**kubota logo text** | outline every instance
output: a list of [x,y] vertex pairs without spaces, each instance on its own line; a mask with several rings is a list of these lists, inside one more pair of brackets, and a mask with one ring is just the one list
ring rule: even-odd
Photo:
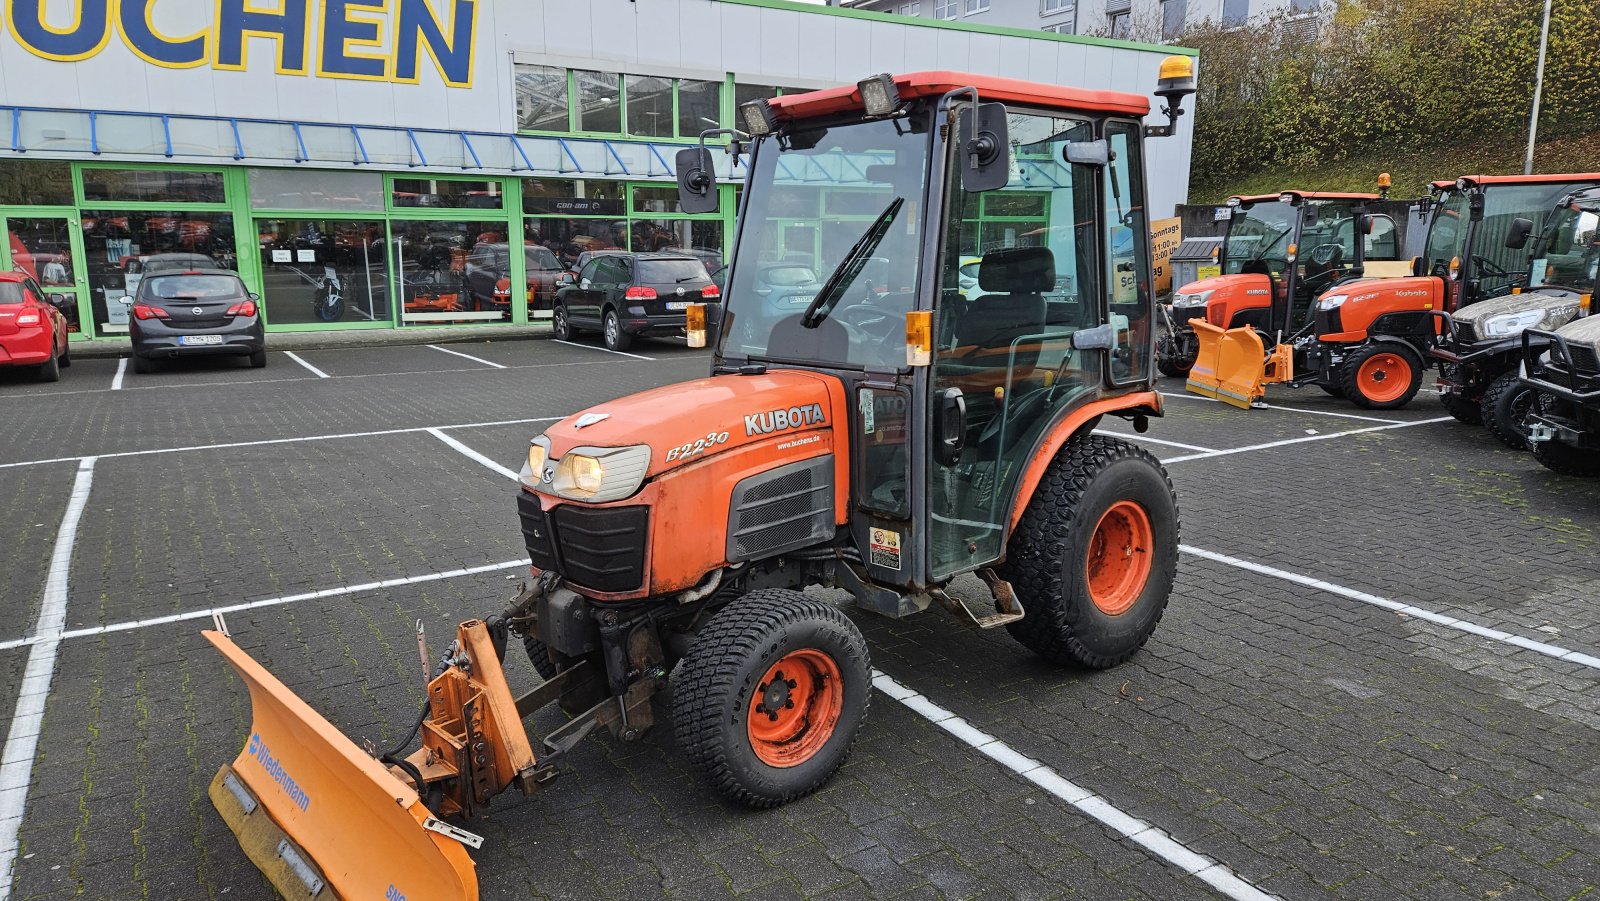
[[768,411],[763,413],[746,415],[744,419],[747,435],[751,436],[771,433],[777,431],[825,423],[825,416],[821,404],[812,404]]
[[308,810],[309,798],[276,758],[272,756],[264,741],[260,738],[259,734],[253,733],[248,744],[247,753],[256,760],[267,774],[289,798],[295,804],[304,812]]

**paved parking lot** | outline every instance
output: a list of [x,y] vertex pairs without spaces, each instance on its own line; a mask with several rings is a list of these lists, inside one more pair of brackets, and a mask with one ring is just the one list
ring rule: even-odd
[[[882,676],[853,758],[821,793],[776,811],[750,812],[721,803],[695,783],[666,728],[633,745],[592,738],[573,753],[569,771],[533,800],[507,794],[473,827],[488,839],[476,856],[484,898],[922,898],[1580,898],[1600,887],[1600,482],[1558,478],[1479,431],[1448,420],[1426,394],[1408,410],[1369,414],[1318,393],[1274,391],[1271,409],[1242,411],[1186,395],[1169,380],[1168,415],[1141,438],[1168,466],[1180,497],[1184,559],[1169,612],[1147,648],[1124,667],[1094,674],[1046,666],[1001,632],[975,633],[937,610],[899,622],[856,613]],[[274,353],[265,371],[222,360],[135,376],[116,360],[80,360],[52,386],[0,375],[0,582],[9,616],[0,626],[0,852],[17,835],[11,898],[266,899],[274,894],[239,850],[204,793],[215,768],[238,753],[250,721],[245,691],[198,633],[222,607],[237,641],[351,737],[391,745],[409,727],[420,682],[411,625],[420,616],[441,637],[459,620],[500,609],[525,566],[507,478],[461,449],[514,469],[541,422],[637,389],[705,374],[706,356],[674,343],[644,342],[630,355],[541,340]],[[514,682],[536,679],[520,654],[508,658]]]

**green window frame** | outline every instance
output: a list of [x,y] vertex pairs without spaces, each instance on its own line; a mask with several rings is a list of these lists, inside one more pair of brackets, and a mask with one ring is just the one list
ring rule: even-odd
[[[578,70],[566,67],[567,130],[518,129],[517,133],[526,135],[607,139],[620,138],[662,143],[693,143],[698,141],[701,129],[686,134],[682,127],[683,106],[681,92],[684,82],[717,84],[719,89],[717,128],[727,127],[736,111],[732,102],[734,81],[732,75],[726,73],[721,77],[692,78],[652,74],[648,72],[618,72],[588,69],[580,70],[618,77],[618,113],[619,129],[615,131],[600,131],[579,128],[580,110],[574,100],[578,95]],[[629,80],[640,78],[664,79],[671,82],[671,105],[672,135],[635,134],[629,128]],[[559,68],[538,63],[516,63],[514,67],[513,80],[516,66]],[[775,94],[783,89],[774,88]]]

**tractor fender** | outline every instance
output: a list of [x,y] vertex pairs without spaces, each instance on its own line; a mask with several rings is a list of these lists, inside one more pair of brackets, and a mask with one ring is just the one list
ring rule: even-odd
[[1036,444],[1014,490],[1007,520],[1007,534],[1016,527],[1051,462],[1066,443],[1078,434],[1090,432],[1104,415],[1122,412],[1140,412],[1152,416],[1161,416],[1162,400],[1158,391],[1146,390],[1092,401],[1063,413],[1053,425],[1045,430]]

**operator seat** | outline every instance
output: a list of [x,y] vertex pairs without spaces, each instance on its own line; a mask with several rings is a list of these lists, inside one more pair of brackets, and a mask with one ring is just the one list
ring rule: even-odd
[[[1025,337],[1039,335],[1046,330],[1048,305],[1043,293],[1055,287],[1054,253],[1047,247],[1019,247],[991,251],[983,256],[979,270],[979,288],[985,293],[971,300],[955,331],[955,349],[941,366],[942,374],[968,392],[989,391],[1007,385],[1007,367],[1010,362],[1012,386],[1032,375],[1041,352],[1041,341],[1017,341]],[[1013,342],[1016,346],[1014,359],[1010,357]]]

